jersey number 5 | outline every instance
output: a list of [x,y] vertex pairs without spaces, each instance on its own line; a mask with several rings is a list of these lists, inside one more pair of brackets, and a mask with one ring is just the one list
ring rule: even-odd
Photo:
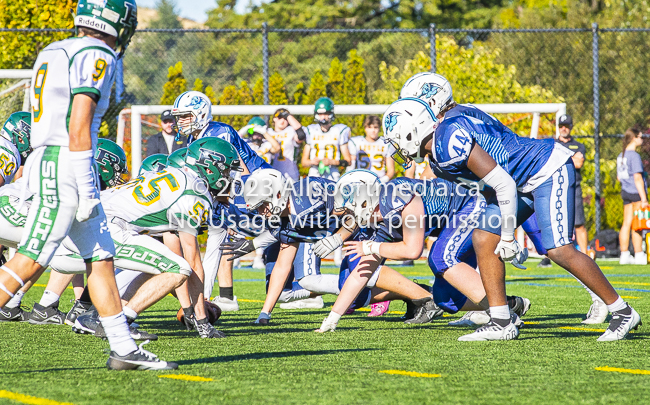
[[43,107],[43,86],[44,88],[47,73],[48,65],[47,63],[43,63],[39,68],[36,74],[34,86],[34,95],[36,102],[33,108],[33,118],[34,122],[39,122],[42,115]]
[[3,153],[4,154],[0,154],[0,170],[5,176],[9,176],[12,173],[16,166],[15,163],[10,160],[9,156]]
[[167,174],[150,180],[148,184],[149,193],[145,195],[143,192],[143,185],[141,184],[136,186],[132,194],[137,202],[142,205],[148,206],[154,203],[160,199],[160,187],[158,183],[163,182],[167,184],[171,191],[176,191],[179,187],[177,180],[171,174]]

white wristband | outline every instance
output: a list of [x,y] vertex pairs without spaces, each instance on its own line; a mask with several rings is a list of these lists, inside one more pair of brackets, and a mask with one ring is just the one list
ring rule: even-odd
[[362,246],[363,250],[363,254],[367,256],[368,255],[374,254],[380,256],[379,250],[380,248],[381,243],[379,243],[367,240],[368,241],[363,241]]

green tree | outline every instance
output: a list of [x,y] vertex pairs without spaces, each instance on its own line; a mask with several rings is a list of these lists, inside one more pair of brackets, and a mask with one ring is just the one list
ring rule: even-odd
[[203,92],[204,87],[203,86],[203,82],[200,78],[196,78],[192,89],[194,91]]
[[[346,64],[346,71],[344,76],[342,100],[342,104],[363,104],[367,102],[366,91],[367,86],[365,77],[364,60],[359,57],[356,50],[351,50]],[[339,118],[340,123],[344,123],[350,127],[354,135],[359,135],[363,134],[363,116],[344,116]]]
[[168,70],[168,81],[163,86],[163,94],[159,102],[164,105],[172,105],[177,97],[187,89],[187,82],[183,74],[183,65],[180,61],[173,66],[170,66]]
[[288,103],[288,99],[284,81],[282,77],[279,72],[274,72],[269,78],[269,103],[272,105],[282,105]]
[[[313,104],[319,98],[327,96],[326,89],[326,84],[324,79],[320,70],[316,70],[313,75],[311,79],[309,87],[307,91],[306,96],[304,100],[306,104]],[[307,125],[312,124],[314,120],[313,115],[301,116],[300,121],[303,125]]]
[[293,93],[292,99],[292,103],[297,105],[304,104],[306,99],[306,91],[304,83],[301,82],[296,85],[295,91]]
[[[71,0],[0,0],[0,28],[52,28],[73,29],[74,25],[70,9],[76,9],[77,1]],[[55,41],[67,38],[74,34],[70,32],[20,32],[16,33],[4,32],[0,37],[0,69],[31,69],[38,54],[44,47]]]
[[253,94],[252,92],[254,103],[255,104],[261,105],[265,104],[264,101],[264,82],[262,77],[260,77],[256,82],[253,88]]
[[182,28],[182,25],[178,15],[178,11],[176,9],[176,2],[173,0],[159,0],[156,2],[157,18],[150,22],[150,28],[157,29],[175,29]]
[[343,102],[343,66],[339,59],[336,56],[332,61],[328,73],[328,79],[326,87],[328,97],[332,99],[336,103]]

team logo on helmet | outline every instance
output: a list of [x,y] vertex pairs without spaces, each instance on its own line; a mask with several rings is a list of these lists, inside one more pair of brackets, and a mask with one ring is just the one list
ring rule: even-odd
[[184,106],[187,107],[191,107],[196,110],[202,108],[207,105],[204,99],[198,96],[193,96],[189,103]]
[[386,117],[384,125],[386,126],[387,130],[387,132],[392,132],[392,131],[394,127],[397,123],[397,117],[402,114],[396,112],[392,112]]
[[195,164],[204,167],[209,167],[209,163],[213,164],[221,171],[226,170],[226,158],[223,154],[204,148],[200,148],[200,154],[199,158]]
[[343,198],[343,206],[344,206],[349,203],[354,205],[355,201],[355,198],[354,198],[357,193],[358,189],[358,184],[346,184],[341,190],[341,194]]
[[421,90],[421,94],[417,98],[424,97],[430,99],[434,96],[442,89],[440,86],[430,83],[426,83],[422,86]]
[[106,165],[112,167],[116,170],[120,169],[119,163],[120,161],[119,157],[113,153],[105,149],[101,148],[102,149],[98,149],[98,153],[95,160],[98,162],[102,162]]

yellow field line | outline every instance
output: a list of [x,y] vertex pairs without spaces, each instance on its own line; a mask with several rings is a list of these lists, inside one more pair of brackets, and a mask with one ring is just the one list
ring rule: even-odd
[[264,301],[262,300],[256,300],[244,299],[238,298],[238,301],[253,303],[264,303]]
[[564,327],[558,327],[561,329],[573,330],[584,331],[603,332],[605,332],[606,329],[600,329],[588,328],[574,327],[566,326]]
[[435,374],[421,373],[409,371],[399,370],[380,370],[379,373],[382,373],[392,375],[403,375],[411,377],[428,378],[434,378],[441,377],[441,375],[439,374]]
[[157,377],[162,378],[166,378],[180,380],[198,382],[209,382],[214,380],[210,378],[189,375],[179,374],[167,374],[165,375],[160,375]]
[[[47,285],[43,284],[35,284],[32,286],[39,287],[47,287]],[[67,287],[67,289],[73,289],[73,287],[69,287],[71,286]]]
[[8,391],[0,390],[0,398],[3,398],[26,404],[39,405],[74,405],[67,402],[60,402],[48,399],[36,397]]
[[[393,314],[402,315],[406,313],[402,311],[387,311],[384,313],[389,314]],[[357,311],[368,312],[369,312],[372,310],[368,308],[358,308]]]
[[628,299],[639,299],[642,297],[630,296],[620,296],[621,298]]
[[650,370],[634,369],[627,369],[604,366],[605,367],[596,367],[595,370],[601,371],[614,372],[625,373],[650,375]]

